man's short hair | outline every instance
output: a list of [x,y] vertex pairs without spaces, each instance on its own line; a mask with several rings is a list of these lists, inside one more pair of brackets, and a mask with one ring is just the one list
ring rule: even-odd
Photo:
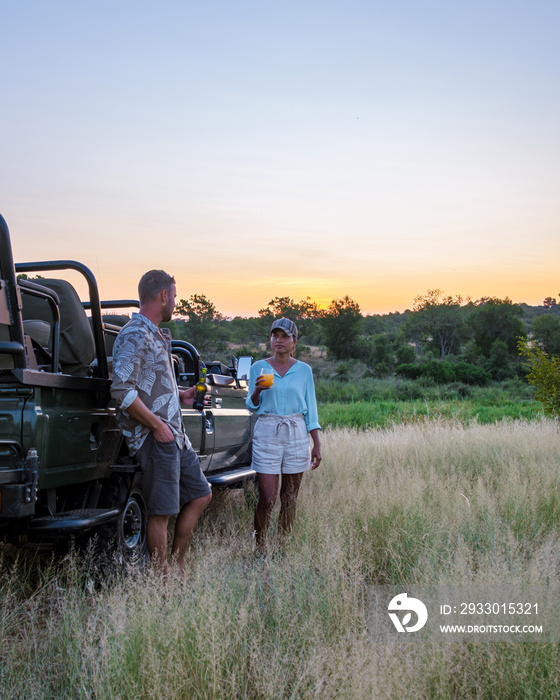
[[176,284],[174,277],[162,270],[150,270],[143,275],[138,284],[138,291],[140,303],[142,305],[154,300],[164,289],[169,289]]

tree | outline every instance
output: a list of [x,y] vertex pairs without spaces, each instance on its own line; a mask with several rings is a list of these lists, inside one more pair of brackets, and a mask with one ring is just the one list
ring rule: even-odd
[[363,323],[363,331],[365,335],[372,337],[382,333],[389,333],[390,329],[388,328],[387,317],[378,314],[376,315],[365,315]]
[[338,360],[360,356],[360,337],[363,320],[359,304],[346,295],[343,299],[332,300],[328,310],[322,314],[321,321],[325,342],[329,352]]
[[378,333],[371,340],[371,346],[370,361],[377,376],[384,376],[388,374],[394,369],[395,361],[394,347],[386,333]]
[[415,361],[417,354],[415,347],[408,343],[403,341],[401,336],[399,335],[394,342],[395,362],[397,365],[405,363],[412,363]]
[[441,359],[459,347],[463,320],[459,312],[462,302],[461,296],[454,297],[444,295],[442,291],[438,289],[428,290],[425,295],[420,295],[415,298],[413,308],[415,319],[410,321],[409,328],[421,333],[430,338],[439,348]]
[[556,307],[557,305],[556,299],[551,297],[546,297],[543,302],[543,306],[548,309],[552,309]]
[[513,365],[507,345],[503,340],[497,339],[492,344],[487,364],[489,370],[493,379],[497,381],[502,381],[515,375],[515,366]]
[[485,298],[473,304],[469,317],[469,324],[472,330],[475,344],[480,353],[489,359],[495,340],[501,340],[506,344],[508,352],[513,358],[517,355],[517,344],[519,338],[525,338],[526,334],[522,320],[523,312],[522,308],[507,298],[503,299],[493,298]]
[[543,404],[545,413],[555,417],[560,415],[560,357],[550,357],[540,348],[536,346],[530,346],[526,340],[519,340],[518,348],[520,355],[526,358],[529,371],[527,375],[527,380],[536,387],[535,398]]
[[543,351],[550,355],[560,355],[560,317],[548,314],[544,314],[534,318],[532,329],[534,340]]
[[236,317],[231,320],[229,327],[230,341],[245,346],[253,346],[257,348],[263,343],[267,342],[270,329],[270,321],[261,317],[252,317],[246,318],[240,317]]
[[408,318],[399,331],[398,338],[409,340],[413,343],[416,355],[420,353],[422,339],[423,339],[424,324],[419,315],[413,312],[409,314]]
[[222,320],[223,316],[217,310],[215,306],[205,295],[194,294],[187,300],[181,299],[176,306],[175,311],[177,315],[187,317],[186,330],[187,339],[202,353],[216,352],[221,346],[221,335],[220,330],[216,323]]
[[313,322],[320,318],[322,314],[316,303],[312,301],[310,297],[296,302],[289,297],[275,297],[270,301],[266,307],[258,311],[259,316],[271,324],[273,319],[286,317],[294,321],[298,327],[300,337],[309,333],[313,325]]

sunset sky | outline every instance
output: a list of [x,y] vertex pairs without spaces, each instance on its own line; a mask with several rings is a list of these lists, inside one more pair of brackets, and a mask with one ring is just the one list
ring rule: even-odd
[[509,297],[515,301],[539,305],[546,296],[560,297],[560,9],[559,0],[472,0],[465,2],[422,0],[320,0],[208,0],[26,1],[0,0],[2,105],[0,113],[0,211],[10,227],[16,261],[76,258],[95,271],[104,298],[135,297],[138,278],[149,268],[162,268],[175,275],[180,298],[204,293],[224,315],[256,315],[274,296],[310,297],[323,305],[349,294],[367,314],[411,309],[414,297],[436,287],[451,295]]

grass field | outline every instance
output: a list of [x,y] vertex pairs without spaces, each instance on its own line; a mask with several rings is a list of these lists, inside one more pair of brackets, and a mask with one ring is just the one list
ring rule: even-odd
[[387,427],[393,424],[405,424],[444,419],[457,421],[466,425],[475,421],[481,424],[489,424],[506,419],[513,420],[540,420],[543,416],[542,406],[535,401],[527,402],[504,401],[499,404],[484,404],[479,401],[461,400],[404,401],[382,400],[373,402],[367,401],[357,401],[349,404],[341,402],[332,402],[318,405],[320,422],[323,427],[362,428]]
[[506,419],[513,420],[540,420],[543,416],[543,405],[533,399],[534,391],[525,381],[513,380],[484,387],[474,387],[458,384],[438,385],[416,381],[388,379],[384,380],[365,377],[357,381],[341,381],[320,379],[316,383],[320,422],[323,427],[364,428],[386,428],[394,424],[406,424],[431,420],[451,419],[467,425],[475,421],[481,424],[489,424]]
[[534,642],[457,642],[404,644],[377,640],[367,631],[367,587],[383,584],[505,583],[538,584],[558,580],[560,569],[560,437],[557,423],[551,420],[507,421],[487,425],[432,418],[372,430],[326,429],[323,436],[324,464],[304,478],[295,530],[283,544],[272,533],[269,559],[253,561],[250,510],[240,492],[217,498],[199,526],[189,554],[186,579],[163,582],[149,571],[96,586],[86,559],[54,562],[45,554],[19,556],[13,549],[0,547],[0,697],[5,698],[134,699],[143,698],[335,699],[404,698],[557,698],[560,686],[560,645]]

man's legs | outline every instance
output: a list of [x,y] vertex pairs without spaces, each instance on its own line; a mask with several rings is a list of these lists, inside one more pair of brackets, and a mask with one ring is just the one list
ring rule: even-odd
[[168,552],[167,554],[168,543],[167,532],[170,515],[153,515],[148,517],[146,531],[146,544],[154,567],[163,573],[167,573]]
[[184,572],[184,562],[186,551],[196,525],[200,516],[212,499],[212,493],[206,495],[193,500],[183,506],[176,519],[172,549],[172,561],[176,563],[180,572]]
[[162,573],[167,573],[168,567],[168,523],[172,513],[176,513],[179,509],[179,501],[177,489],[172,487],[174,482],[179,476],[179,467],[177,453],[177,447],[174,441],[169,443],[161,443],[155,440],[153,433],[149,433],[136,456],[141,472],[139,485],[145,497],[148,514],[146,530],[146,544],[154,568]]
[[[184,566],[184,558],[188,544],[200,515],[211,499],[210,487],[201,471],[198,456],[190,446],[179,451],[175,443],[157,443],[151,433],[138,453],[138,460],[144,470],[141,485],[147,497],[147,507],[153,511],[170,509],[177,514],[172,550],[172,558],[182,572]],[[150,515],[147,522],[146,539],[148,550],[154,566],[164,574],[168,572],[168,526],[171,515]],[[180,502],[186,504],[179,509]]]

